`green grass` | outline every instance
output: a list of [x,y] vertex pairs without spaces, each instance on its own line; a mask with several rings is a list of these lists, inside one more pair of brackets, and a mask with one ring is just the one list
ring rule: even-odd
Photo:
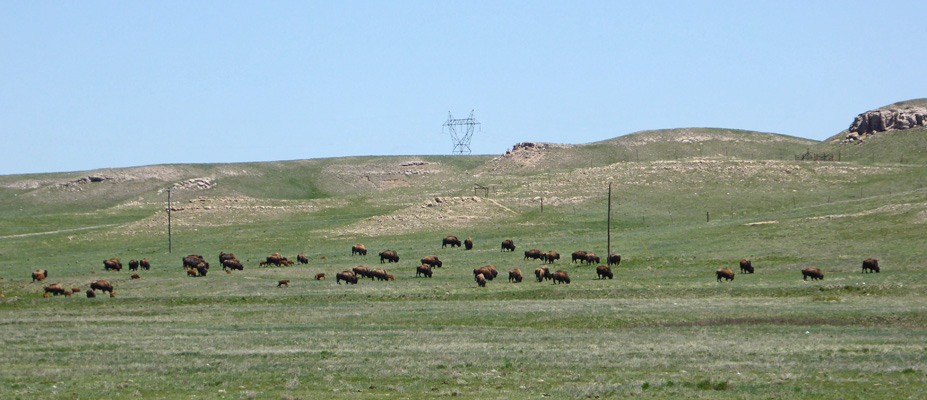
[[[648,143],[642,161],[627,159],[631,138],[551,151],[548,167],[506,168],[491,172],[492,157],[363,157],[256,164],[164,166],[167,178],[67,191],[51,187],[17,188],[16,184],[35,176],[0,176],[0,255],[0,336],[0,398],[499,398],[602,398],[634,395],[649,398],[917,398],[927,386],[927,278],[920,248],[927,231],[925,165],[855,161],[810,163],[776,155],[803,153],[809,143],[755,133],[719,130],[688,130],[741,138],[701,144],[702,155],[688,143]],[[571,251],[583,249],[606,255],[605,214],[607,182],[613,182],[612,249],[625,257],[612,280],[597,280],[593,267],[569,263]],[[156,191],[183,179],[212,176],[217,186],[208,190],[176,193],[172,253],[167,252],[166,193]],[[522,259],[524,249],[557,250],[563,258],[551,267],[569,272],[572,284],[536,283],[533,270],[543,264]],[[94,279],[110,279],[117,297],[41,297],[42,285],[56,282],[85,290]],[[334,274],[359,264],[386,268],[397,280],[337,285]],[[154,267],[133,281],[128,272],[103,272],[102,259],[149,259]],[[262,269],[256,264],[272,252],[309,255],[309,265]],[[203,254],[213,266],[205,278],[186,278],[179,258],[190,253]],[[426,207],[436,197],[474,196],[473,183],[494,186],[490,200]],[[718,284],[713,271],[736,266],[746,256],[758,272]],[[414,277],[419,257],[434,254],[445,263],[431,279]],[[218,252],[233,252],[246,264],[246,270],[225,275],[218,266]],[[501,275],[481,289],[473,282],[472,268],[494,264]],[[442,236],[473,237],[475,250],[440,248]],[[799,270],[810,265],[823,269],[825,281],[802,281]],[[376,251],[395,248],[402,258],[399,264],[379,264]],[[862,259],[879,258],[881,274],[861,274]],[[403,174],[409,161],[427,161],[427,173]],[[31,283],[30,272],[41,267],[51,272],[47,282]],[[350,245],[364,242],[370,251],[367,257],[350,256]],[[505,278],[514,267],[522,270],[526,281],[511,285]],[[515,253],[499,252],[502,239],[515,239]],[[70,180],[87,174],[43,175],[41,179]],[[375,225],[385,228],[374,234],[351,232]],[[277,288],[280,279],[291,280],[290,288]]]

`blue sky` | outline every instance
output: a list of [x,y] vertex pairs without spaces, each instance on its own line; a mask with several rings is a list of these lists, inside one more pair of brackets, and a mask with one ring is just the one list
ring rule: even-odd
[[902,100],[927,97],[926,2],[785,1],[781,2],[719,1],[492,1],[488,2],[410,1],[253,2],[235,1],[7,1],[0,18],[0,175],[176,163],[225,163],[366,155],[451,154],[452,142],[441,128],[450,111],[459,119],[474,111],[483,128],[472,140],[473,154],[500,154],[519,141],[586,143],[644,130],[686,127],[716,127],[771,132],[821,140],[846,129],[858,113]]

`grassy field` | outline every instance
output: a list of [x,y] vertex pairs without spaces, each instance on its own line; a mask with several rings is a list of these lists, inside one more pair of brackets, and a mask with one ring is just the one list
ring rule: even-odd
[[[646,132],[588,145],[566,146],[509,157],[368,157],[247,164],[158,166],[61,174],[0,176],[0,359],[0,398],[64,398],[420,398],[459,397],[479,399],[644,397],[649,398],[920,398],[927,386],[927,279],[920,246],[927,235],[927,164],[918,158],[847,157],[839,162],[794,162],[795,153],[832,150],[837,145],[767,134],[713,128]],[[611,248],[624,257],[612,280],[597,280],[593,267],[570,263],[570,252],[581,249],[606,255],[607,183],[613,187]],[[397,280],[337,285],[334,274],[357,265],[380,267],[377,251],[397,249],[401,262],[383,265]],[[532,271],[543,264],[523,259],[524,249],[558,250],[562,258],[551,267],[569,272],[570,285],[535,282]],[[42,297],[43,286],[52,282],[85,290],[98,278],[112,281],[117,297]],[[912,131],[888,141],[839,149],[846,154],[924,147],[925,134]],[[168,252],[166,190],[176,183],[207,176],[215,184],[207,189],[173,191],[172,252]],[[132,281],[130,272],[104,272],[103,259],[150,259],[153,267]],[[190,253],[203,254],[212,265],[207,277],[186,278],[180,258]],[[272,252],[309,255],[308,265],[260,268],[257,264]],[[717,268],[736,268],[741,258],[750,258],[758,272],[719,283],[713,274]],[[414,277],[419,258],[436,254],[445,264],[430,278]],[[471,270],[491,263],[501,274],[484,288],[476,287]],[[218,265],[218,252],[235,252],[246,268],[227,275]],[[474,238],[475,250],[440,247],[445,235]],[[799,270],[812,265],[825,271],[824,281],[803,281]],[[881,274],[862,274],[860,262],[869,257],[880,259]],[[39,267],[51,271],[47,281],[32,283],[30,273]],[[350,246],[361,241],[370,251],[368,257],[351,256]],[[525,282],[507,283],[508,270],[522,269]],[[89,174],[112,178],[98,183],[72,183]],[[515,240],[516,252],[499,252],[503,239]],[[473,185],[491,187],[488,197]]]

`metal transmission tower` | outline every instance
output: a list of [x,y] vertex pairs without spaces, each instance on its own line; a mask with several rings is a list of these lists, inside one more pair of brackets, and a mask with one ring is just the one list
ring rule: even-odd
[[451,136],[454,146],[452,154],[471,154],[470,143],[471,139],[475,130],[479,129],[481,132],[481,125],[474,117],[474,112],[472,109],[469,117],[464,119],[454,119],[450,111],[448,120],[443,125]]

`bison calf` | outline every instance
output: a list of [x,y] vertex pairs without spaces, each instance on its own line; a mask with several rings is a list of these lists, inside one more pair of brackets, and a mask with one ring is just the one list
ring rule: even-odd
[[317,273],[315,276],[315,280],[321,280],[325,278],[325,274],[323,273]]
[[47,270],[41,269],[37,270],[32,273],[32,280],[33,282],[37,281],[41,281],[47,278],[48,274]]
[[288,280],[279,280],[278,283],[278,287],[285,286],[287,286],[287,288],[290,281]]
[[513,242],[513,241],[509,239],[502,241],[501,247],[501,251],[503,252],[508,250],[514,252],[514,251],[516,247]]

